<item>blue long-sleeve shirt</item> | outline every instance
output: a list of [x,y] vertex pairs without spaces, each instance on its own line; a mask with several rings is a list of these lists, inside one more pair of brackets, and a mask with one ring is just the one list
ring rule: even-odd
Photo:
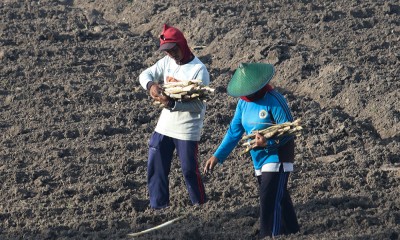
[[[254,102],[248,102],[241,99],[238,102],[233,118],[225,135],[214,155],[222,165],[224,161],[237,145],[241,139],[244,133],[249,134],[257,130],[265,129],[265,128],[274,124],[279,124],[287,122],[292,122],[293,118],[284,96],[275,90],[271,90],[266,93],[264,97]],[[260,170],[265,163],[279,163],[278,148],[294,137],[290,136],[279,139],[267,139],[267,146],[265,149],[261,148],[252,149],[250,152],[253,162],[255,170]]]

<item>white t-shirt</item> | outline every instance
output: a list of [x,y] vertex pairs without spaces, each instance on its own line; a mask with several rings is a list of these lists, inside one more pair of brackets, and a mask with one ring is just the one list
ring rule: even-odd
[[[182,140],[199,141],[200,139],[206,108],[206,106],[204,102],[200,100],[192,100],[194,101],[184,102],[176,101],[174,106],[171,110],[164,108],[162,111],[157,124],[155,131],[161,134],[174,138]],[[196,57],[190,62],[183,65],[178,65],[173,59],[168,56],[166,56],[145,70],[140,74],[139,79],[141,85],[145,90],[147,85],[150,81],[158,83],[166,83],[174,81],[187,81],[196,79],[201,80],[204,85],[208,86],[210,81],[210,77],[205,65]]]

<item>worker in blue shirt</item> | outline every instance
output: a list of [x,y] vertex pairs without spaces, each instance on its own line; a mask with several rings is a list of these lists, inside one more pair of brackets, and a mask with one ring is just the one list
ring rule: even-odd
[[[242,138],[244,133],[251,134],[274,124],[279,124],[293,121],[292,115],[285,98],[268,83],[273,77],[275,73],[274,67],[270,64],[260,63],[242,63],[235,72],[227,87],[228,94],[234,97],[240,97],[235,112],[228,129],[221,143],[213,155],[207,161],[204,168],[205,173],[211,172],[217,163],[222,164],[237,145]],[[299,226],[292,202],[287,187],[289,175],[293,170],[294,154],[294,136],[288,136],[277,139],[268,139],[256,132],[255,142],[250,152],[258,181],[259,185],[260,203],[260,237],[263,238],[267,236],[273,237],[283,234],[291,234],[299,231]]]

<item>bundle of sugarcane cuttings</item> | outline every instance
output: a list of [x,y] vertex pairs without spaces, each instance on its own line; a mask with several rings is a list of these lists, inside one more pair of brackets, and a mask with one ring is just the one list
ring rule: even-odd
[[[191,80],[187,81],[173,82],[162,84],[162,94],[163,94],[177,101],[188,101],[195,100],[199,99],[205,101],[208,99],[210,93],[214,93],[215,89],[211,88],[207,86],[203,85],[201,80]],[[154,104],[163,106],[160,102],[156,101]]]
[[273,138],[278,140],[283,137],[291,135],[300,135],[300,131],[303,129],[301,125],[300,124],[301,119],[297,119],[296,121],[279,124],[274,124],[265,129],[259,130],[250,134],[243,136],[241,140],[242,141],[241,146],[245,147],[247,148],[239,153],[242,154],[249,152],[253,147],[256,141],[255,138],[257,132],[264,136],[267,140]]

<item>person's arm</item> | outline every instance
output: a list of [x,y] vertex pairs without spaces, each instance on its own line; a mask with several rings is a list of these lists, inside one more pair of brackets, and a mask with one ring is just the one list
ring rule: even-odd
[[163,58],[156,62],[157,63],[148,68],[143,71],[139,76],[139,81],[141,85],[144,89],[148,90],[150,95],[154,100],[159,102],[161,103],[168,108],[173,108],[175,104],[175,101],[169,97],[162,94],[162,89],[160,85],[160,81],[161,82],[163,78],[163,74],[165,66],[165,59]]
[[158,84],[163,81],[164,72],[165,66],[165,58],[161,58],[163,59],[158,60],[155,64],[144,70],[139,76],[139,80],[140,84],[145,90],[149,90],[150,91],[151,86],[155,84]]
[[242,136],[245,131],[241,124],[241,123],[234,121],[236,119],[233,119],[220,145],[214,154],[214,156],[218,158],[220,163],[222,164],[229,155],[237,145],[240,140],[241,140]]
[[215,166],[218,163],[222,164],[229,155],[237,145],[245,131],[242,125],[241,117],[242,115],[240,104],[238,104],[233,118],[232,119],[228,129],[224,137],[219,146],[215,152],[212,157],[207,160],[203,172],[206,173],[212,170]]
[[[286,100],[283,95],[276,91],[272,91],[268,93],[271,98],[270,99],[270,112],[275,122],[275,123],[280,124],[287,122],[292,122],[293,120],[292,114]],[[293,138],[293,136],[288,136],[278,139],[273,138],[267,140],[266,151],[268,151],[271,149],[275,149],[285,144],[288,140]]]
[[270,101],[270,111],[275,122],[275,123],[280,124],[287,122],[292,122],[293,120],[292,114],[290,109],[285,98],[281,94],[276,91],[273,91],[269,92],[271,98]]

